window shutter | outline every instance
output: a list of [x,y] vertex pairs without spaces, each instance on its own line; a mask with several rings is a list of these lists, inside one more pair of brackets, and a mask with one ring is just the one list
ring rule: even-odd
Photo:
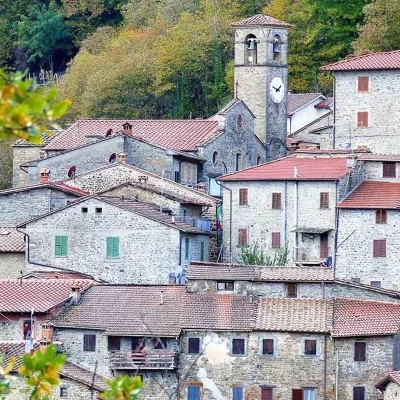
[[368,112],[365,111],[361,111],[357,113],[357,126],[360,127],[368,127]]
[[68,242],[68,237],[66,236],[56,236],[55,239],[55,256],[61,256],[59,257],[66,256],[67,256]]
[[365,388],[363,387],[353,387],[353,400],[364,400],[365,398]]
[[281,247],[280,238],[280,232],[272,232],[272,248],[279,248]]
[[188,259],[189,257],[189,238],[185,238],[185,258]]
[[358,91],[361,92],[367,92],[369,89],[369,77],[358,77]]
[[329,208],[329,192],[321,192],[320,195],[320,208]]
[[61,254],[61,238],[60,236],[56,236],[55,239],[55,256],[60,256]]
[[241,387],[233,387],[232,390],[232,400],[243,400],[243,388]]
[[119,257],[119,237],[114,237],[113,240],[113,257]]
[[354,348],[355,352],[354,357],[354,361],[366,361],[366,343],[364,342],[355,342],[355,346]]
[[199,400],[200,398],[200,386],[196,386],[190,385],[192,386],[188,386],[188,393],[187,400]]
[[239,189],[239,205],[247,205],[248,203],[248,189]]
[[271,400],[273,399],[272,394],[273,396],[273,389],[271,388],[261,388],[261,400]]
[[378,240],[374,240],[373,243],[373,257],[386,257],[386,239],[382,239]]
[[247,246],[248,242],[246,241],[248,240],[247,235],[247,229],[239,229],[238,232],[238,245],[241,246]]
[[292,389],[292,400],[303,400],[303,389]]
[[272,209],[281,209],[281,193],[273,193],[272,196]]

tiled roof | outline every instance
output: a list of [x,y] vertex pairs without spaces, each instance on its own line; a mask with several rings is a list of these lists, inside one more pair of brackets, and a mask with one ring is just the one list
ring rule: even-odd
[[47,312],[52,308],[68,300],[71,294],[71,287],[79,286],[83,291],[95,283],[91,280],[82,280],[44,279],[31,279],[27,280],[21,279],[2,279],[0,282],[0,312],[20,312],[22,313],[29,312],[33,309],[36,313],[41,312]]
[[321,98],[322,101],[326,98],[320,93],[303,93],[295,94],[289,93],[288,96],[288,103],[287,114],[289,115],[293,114],[296,110],[302,107],[316,99]]
[[30,272],[22,276],[23,279],[70,279],[74,280],[89,279],[93,279],[90,275],[79,272],[56,271],[33,271],[35,272]]
[[47,145],[50,141],[51,140],[57,136],[61,131],[45,131],[40,134],[42,140],[41,144],[32,143],[22,139],[17,140],[14,145],[17,146],[35,146],[39,147]]
[[388,374],[375,385],[376,388],[381,390],[384,391],[386,387],[386,386],[389,382],[393,382],[400,386],[400,371],[390,371]]
[[357,158],[361,161],[387,161],[400,162],[400,155],[386,155],[388,154],[382,155],[369,153],[365,153],[363,154],[357,154]]
[[104,330],[108,335],[131,336],[163,336],[174,337],[178,335],[180,331],[179,321],[181,312],[182,298],[186,290],[184,286],[155,285],[151,286],[145,285],[97,285],[90,288],[84,295],[79,305],[65,310],[53,320],[54,326],[88,329]]
[[293,26],[288,23],[263,14],[258,14],[251,17],[244,19],[241,20],[231,24],[233,26],[284,26],[289,27]]
[[186,151],[196,151],[197,147],[218,131],[218,122],[210,120],[102,120],[88,119],[78,121],[56,136],[45,148],[47,150],[63,150],[72,149],[86,144],[86,135],[96,134],[105,136],[108,130],[112,129],[113,133],[122,131],[122,125],[126,122],[132,125],[132,136],[144,139],[149,142],[163,146],[170,149]]
[[[336,180],[348,173],[346,166],[346,157],[299,157],[293,155],[291,156],[250,168],[234,173],[222,176],[216,179],[222,181],[259,181],[282,180]],[[297,167],[297,175],[295,173]]]
[[24,234],[18,231],[17,231],[16,227],[0,227],[0,253],[4,252],[25,252],[25,247]]
[[102,196],[96,198],[120,208],[130,212],[133,212],[142,216],[159,222],[180,230],[184,232],[198,234],[207,234],[200,229],[188,224],[175,220],[173,223],[172,216],[166,213],[159,211],[159,207],[149,203],[144,203],[133,200],[124,199],[113,197],[108,197]]
[[338,208],[363,209],[400,209],[400,183],[383,181],[363,181],[346,199],[337,205]]
[[88,192],[82,190],[78,188],[70,186],[67,184],[63,182],[52,182],[48,184],[52,187],[58,188],[62,189],[60,190],[71,192],[78,195],[88,195]]
[[276,331],[309,332],[325,332],[329,331],[329,324],[326,323],[329,321],[328,303],[322,300],[300,299],[276,298],[260,298],[258,307],[256,327],[257,330]]
[[94,374],[93,372],[73,363],[67,361],[63,366],[59,374],[62,377],[66,377],[78,382],[82,383],[90,388],[93,382],[93,388],[99,391],[104,391],[110,388],[109,387],[106,382],[106,381],[110,379],[105,377],[98,374]]
[[326,100],[324,100],[314,106],[315,108],[320,109],[331,109],[331,108],[333,104],[334,100],[331,96],[330,98],[326,98]]
[[390,335],[398,333],[400,322],[400,304],[389,303],[361,300],[345,299],[335,299],[334,310],[333,330],[332,335],[337,337],[356,336],[385,335]]
[[46,188],[59,190],[70,193],[78,195],[78,196],[87,195],[88,193],[78,188],[76,188],[62,182],[49,182],[47,183],[41,183],[25,186],[13,188],[2,190],[0,190],[0,196],[15,193],[28,191],[37,189],[41,189]]
[[194,329],[219,331],[223,330],[236,331],[251,331],[254,326],[257,305],[257,301],[250,296],[245,296],[230,294],[204,293],[187,293],[183,300],[184,305],[181,320],[181,325],[182,329]]
[[[22,364],[22,357],[26,354],[25,349],[25,341],[18,341],[20,342],[12,341],[14,342],[8,341],[0,341],[0,354],[4,357],[0,365],[0,366],[4,367],[8,365],[12,358],[15,357],[15,363],[13,367],[13,371],[16,371]],[[36,350],[39,348],[39,344],[34,342],[33,349]]]
[[212,263],[193,261],[189,266],[186,275],[186,279],[215,280],[237,280],[260,281],[282,281],[305,282],[334,281],[332,269],[324,267],[290,267],[258,266],[238,264],[228,264]]
[[344,60],[327,65],[320,68],[320,70],[325,71],[347,71],[370,70],[377,70],[400,69],[400,50],[394,50],[396,51],[383,52],[369,53],[358,56],[351,56]]

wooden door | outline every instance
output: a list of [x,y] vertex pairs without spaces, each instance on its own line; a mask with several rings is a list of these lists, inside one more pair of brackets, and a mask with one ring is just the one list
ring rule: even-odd
[[329,254],[328,241],[328,233],[324,233],[320,235],[320,257],[321,259],[325,259],[327,258]]
[[292,400],[303,400],[303,389],[292,389]]
[[273,400],[273,389],[271,388],[261,388],[261,400]]

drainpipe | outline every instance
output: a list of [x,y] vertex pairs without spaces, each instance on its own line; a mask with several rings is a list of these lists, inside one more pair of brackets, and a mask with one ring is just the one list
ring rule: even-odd
[[16,230],[24,235],[27,239],[26,244],[27,242],[27,262],[30,264],[47,268],[55,269],[67,272],[71,272],[75,273],[79,272],[80,274],[85,276],[89,278],[89,279],[93,279],[93,276],[74,270],[61,267],[53,266],[33,261],[30,258],[30,247],[29,245],[30,241],[30,237],[27,233],[22,231],[17,228],[16,229]]
[[324,336],[324,384],[323,388],[324,394],[324,400],[328,399],[327,398],[327,335],[325,331]]
[[336,278],[336,258],[338,246],[338,239],[339,219],[339,215],[340,211],[337,206],[338,198],[338,181],[336,181],[336,195],[335,193],[336,198],[335,203],[336,201],[335,212],[335,225],[334,244],[333,265],[333,277]]
[[230,200],[229,207],[230,211],[229,226],[229,259],[231,263],[232,261],[232,190],[224,185],[218,181],[216,181],[217,184],[224,189],[228,190],[230,193]]
[[338,348],[336,351],[336,363],[335,380],[335,400],[338,400],[338,391],[339,373],[339,357]]
[[[294,183],[295,187],[294,202],[294,222],[297,230],[298,226],[298,180],[295,180]],[[296,229],[295,236],[295,242],[294,240],[295,249],[295,253],[294,251],[295,260],[298,260],[298,233]],[[294,168],[296,168],[295,173],[296,174],[295,179],[297,179],[297,167]]]
[[287,189],[287,181],[285,181],[285,190],[284,194],[285,198],[284,201],[284,208],[285,206],[284,213],[284,235],[285,245],[289,244],[288,243],[287,232],[287,222],[288,224],[287,217],[287,206],[288,202]]
[[336,78],[333,74],[333,133],[332,144],[332,148],[335,149],[336,139]]

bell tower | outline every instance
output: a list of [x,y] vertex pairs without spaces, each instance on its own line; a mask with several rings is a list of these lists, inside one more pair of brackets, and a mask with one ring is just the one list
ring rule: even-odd
[[291,25],[268,16],[260,14],[231,24],[235,30],[235,48],[234,65],[235,97],[244,101],[256,117],[255,122],[255,133],[266,144],[267,152],[267,162],[287,155],[286,145],[287,131],[287,66],[288,29]]

